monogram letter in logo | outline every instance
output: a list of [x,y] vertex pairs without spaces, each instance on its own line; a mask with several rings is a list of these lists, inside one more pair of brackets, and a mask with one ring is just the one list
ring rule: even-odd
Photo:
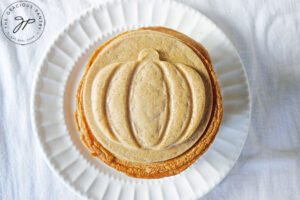
[[15,20],[20,21],[20,23],[16,25],[14,29],[13,28],[13,33],[17,33],[20,29],[23,30],[24,30],[27,25],[30,24],[34,23],[35,21],[35,19],[31,19],[29,18],[28,20],[24,20],[23,17],[19,16],[15,17]]

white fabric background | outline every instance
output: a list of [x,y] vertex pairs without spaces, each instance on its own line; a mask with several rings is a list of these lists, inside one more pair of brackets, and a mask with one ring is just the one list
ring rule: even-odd
[[[287,199],[292,200],[300,199],[300,53],[300,1],[294,0],[271,0],[267,1],[257,0],[242,1],[238,0],[189,0],[184,2],[201,11],[219,25],[234,43],[245,65],[250,84],[252,96],[252,114],[249,135],[239,160],[227,177],[216,187],[202,199],[207,200],[223,199],[236,200],[268,199],[277,200]],[[70,22],[98,2],[91,0],[60,1],[56,0],[31,0],[43,10],[46,20],[46,28],[41,38],[32,44],[24,46],[17,45],[11,42],[0,31],[0,199],[79,199],[79,197],[66,187],[60,180],[48,167],[40,151],[35,135],[32,130],[30,118],[30,94],[34,73],[44,52],[64,25]],[[0,0],[0,15],[4,10],[14,0]]]

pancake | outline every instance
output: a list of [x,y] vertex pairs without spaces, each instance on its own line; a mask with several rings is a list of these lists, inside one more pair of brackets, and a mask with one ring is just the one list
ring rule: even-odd
[[90,151],[92,155],[98,158],[110,166],[130,176],[141,178],[158,178],[174,175],[184,170],[199,158],[208,148],[215,138],[221,122],[222,114],[222,101],[219,87],[211,63],[208,53],[203,46],[190,38],[176,31],[162,27],[148,27],[122,33],[105,43],[96,50],[88,63],[76,95],[76,106],[75,117],[78,129],[82,133],[81,140]]

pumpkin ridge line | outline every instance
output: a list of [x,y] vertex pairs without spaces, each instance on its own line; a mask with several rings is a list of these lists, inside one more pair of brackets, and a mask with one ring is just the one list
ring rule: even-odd
[[[192,119],[194,109],[193,102],[194,104],[193,97],[193,93],[191,88],[190,83],[188,80],[188,79],[185,74],[184,74],[180,68],[180,67],[176,66],[179,64],[177,63],[175,64],[174,65],[180,74],[186,82],[189,90],[190,95],[190,99],[189,100],[191,104],[190,105],[190,111],[188,121],[186,123],[184,130],[182,132],[174,142],[175,145],[180,139],[183,135],[185,135],[186,131],[187,130]],[[182,65],[184,65],[183,63]]]
[[161,67],[158,62],[153,62],[158,69],[159,69],[161,73],[163,78],[163,82],[165,83],[166,87],[166,91],[167,101],[166,105],[168,105],[166,109],[166,117],[165,121],[164,126],[159,136],[159,137],[158,141],[152,146],[154,147],[161,143],[162,140],[166,130],[168,122],[170,119],[170,107],[171,107],[169,103],[170,101],[170,97],[169,90],[170,88],[165,78],[166,77],[163,70],[162,71]]
[[126,93],[127,91],[126,104],[126,120],[129,126],[129,128],[130,136],[135,143],[136,143],[137,147],[141,148],[142,145],[138,142],[136,135],[133,129],[132,121],[130,113],[130,105],[129,107],[131,92],[132,82],[137,71],[137,65],[140,63],[135,61],[134,66],[135,64],[134,69],[130,76],[128,87]]
[[[165,64],[169,64],[170,66],[174,67],[175,70],[185,82],[188,88],[190,88],[189,82],[185,80],[187,80],[187,78],[177,69],[179,68],[175,65],[179,63],[172,63],[165,61],[161,61],[162,65],[165,67],[166,67]],[[172,146],[177,146],[176,141],[178,141],[178,138],[180,139],[180,136],[183,134],[179,134],[179,135],[171,144],[165,145],[159,144],[159,147],[165,149],[167,149]],[[163,135],[161,140],[163,141],[167,141],[166,140],[167,135],[170,135],[170,131],[164,134]],[[170,79],[168,83],[168,81],[166,81],[168,86],[168,92],[171,91],[170,82]],[[170,117],[166,126],[166,130],[167,130],[170,124],[171,114]],[[188,123],[192,120],[191,119],[190,117],[187,122],[186,120],[186,127],[188,127]],[[170,109],[171,111],[172,104],[171,102],[170,105]],[[183,120],[182,125],[182,127],[185,122]],[[192,95],[191,91],[189,91],[190,95]],[[172,99],[170,96],[170,103]],[[191,113],[191,117],[192,115],[194,113]],[[183,129],[186,130],[186,128]],[[191,104],[190,106],[192,106]]]
[[[166,131],[170,122],[171,114],[171,108],[172,106],[170,94],[171,89],[170,84],[166,79],[167,79],[165,73],[165,72],[159,64],[160,63],[156,62],[155,63],[162,72],[164,81],[167,87],[166,94],[167,92],[167,104],[168,102],[167,116],[165,126],[163,131],[157,143],[156,145],[155,143],[155,147],[158,147],[164,139],[166,136]],[[164,62],[166,61],[159,60],[159,62],[165,63]],[[164,149],[168,148],[169,144],[168,146],[165,146]],[[171,63],[169,64],[174,65],[173,63],[171,64]]]
[[[106,106],[107,92],[110,84],[113,77],[119,69],[121,65],[121,63],[119,63],[116,67],[111,73],[108,77],[105,83],[104,90],[103,102],[102,107],[104,114],[104,118],[106,122],[108,128],[110,132],[110,135],[115,139],[116,139],[117,142],[119,142],[121,141],[119,137],[113,132],[109,122],[108,117]],[[98,71],[100,72],[103,70]]]

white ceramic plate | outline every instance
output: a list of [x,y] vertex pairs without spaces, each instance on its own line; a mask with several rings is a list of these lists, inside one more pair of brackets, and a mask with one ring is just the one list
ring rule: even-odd
[[[135,199],[173,199],[196,199],[207,193],[223,179],[235,163],[241,151],[247,136],[250,112],[250,105],[249,92],[246,74],[240,59],[232,44],[220,29],[205,16],[193,9],[179,3],[160,0],[147,1],[141,0],[130,0],[126,1],[112,1],[92,9],[70,24],[64,30],[53,43],[46,54],[36,75],[33,87],[31,105],[33,126],[48,164],[63,181],[83,197],[94,199],[124,199],[128,200]],[[80,133],[76,130],[74,117],[75,103],[75,92],[84,69],[86,63],[94,50],[105,41],[121,32],[143,26],[165,26],[175,29],[188,35],[203,44],[209,51],[218,79],[221,88],[224,106],[223,120],[218,134],[214,142],[207,152],[199,160],[186,170],[178,175],[161,179],[147,180],[131,178],[107,166],[100,161],[90,156],[88,151],[81,143],[79,139]]]

